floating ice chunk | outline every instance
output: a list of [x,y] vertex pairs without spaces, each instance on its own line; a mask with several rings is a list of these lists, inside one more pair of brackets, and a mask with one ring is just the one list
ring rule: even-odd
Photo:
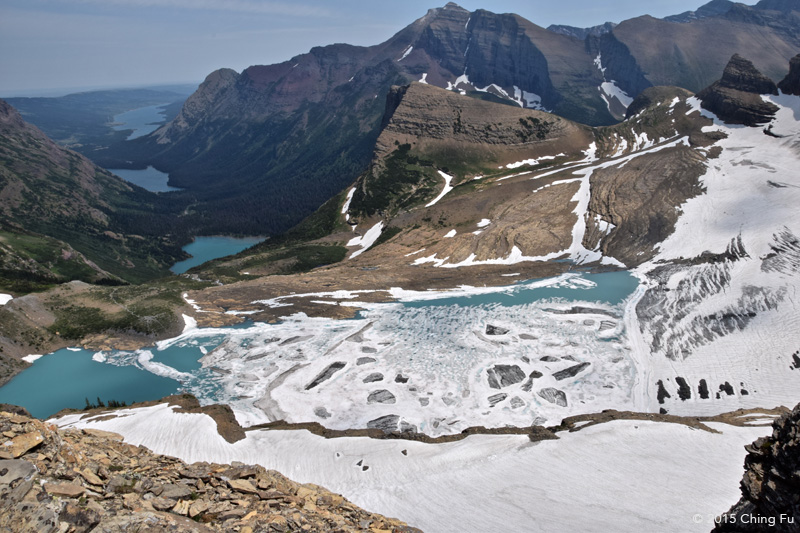
[[187,373],[181,372],[176,369],[162,363],[153,361],[154,354],[148,350],[142,350],[138,352],[137,363],[146,370],[156,375],[169,378],[178,381],[192,380],[192,375]]
[[107,356],[102,352],[97,352],[93,354],[92,359],[93,361],[101,363],[105,363],[107,360]]
[[68,347],[67,350],[73,352],[77,352],[81,351],[81,348],[75,347]]

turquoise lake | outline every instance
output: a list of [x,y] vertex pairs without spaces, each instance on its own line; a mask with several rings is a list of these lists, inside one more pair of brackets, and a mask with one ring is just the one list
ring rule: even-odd
[[164,108],[169,104],[157,104],[159,105],[149,106],[128,111],[114,116],[113,121],[115,124],[111,127],[116,131],[133,130],[126,140],[131,140],[148,134],[154,131],[166,122]]
[[177,263],[171,267],[171,271],[177,274],[183,273],[195,266],[197,266],[210,260],[238,253],[264,240],[264,237],[246,237],[240,238],[221,236],[212,236],[208,237],[196,237],[194,241],[182,249],[193,256],[186,260]]
[[[221,328],[206,336],[196,335],[186,341],[182,339],[160,350],[154,346],[134,352],[111,352],[102,354],[103,363],[93,359],[94,352],[84,350],[72,351],[64,349],[42,357],[0,389],[0,402],[24,406],[36,417],[47,417],[64,408],[84,408],[87,397],[94,404],[98,397],[104,402],[114,399],[128,403],[155,400],[182,390],[190,391],[207,402],[225,402],[230,399],[221,395],[220,374],[209,368],[202,368],[199,358],[230,338],[225,331],[235,329],[244,330],[254,325],[246,323],[232,328]],[[522,305],[542,300],[621,303],[635,291],[638,281],[626,271],[581,275],[579,281],[587,280],[593,283],[563,283],[559,286],[530,288],[535,281],[517,283],[512,291],[426,301],[402,303],[408,307],[437,306],[507,306]],[[242,348],[248,346],[248,337],[244,335],[237,341]],[[251,245],[260,239],[253,238],[239,244]]]
[[151,192],[165,192],[182,190],[168,185],[168,174],[159,171],[150,165],[147,169],[142,170],[120,169],[106,169],[129,182],[139,186]]

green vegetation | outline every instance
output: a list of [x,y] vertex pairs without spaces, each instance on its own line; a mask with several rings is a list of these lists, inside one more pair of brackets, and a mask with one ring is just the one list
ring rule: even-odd
[[411,144],[402,144],[383,162],[383,167],[367,178],[367,194],[361,188],[355,192],[350,209],[366,216],[371,216],[378,213],[393,212],[403,208],[407,208],[428,198],[435,192],[437,185],[441,180],[435,171],[432,160],[422,159],[411,153]]
[[378,238],[374,243],[371,248],[374,248],[390,240],[404,230],[401,227],[391,226],[383,230],[381,234]]
[[258,249],[256,247],[231,258],[216,259],[189,271],[205,279],[211,279],[226,283],[256,278],[256,276],[241,274],[242,271],[258,270],[260,275],[269,274],[276,274],[280,275],[301,273],[322,266],[340,262],[346,257],[347,249],[343,246],[332,244],[295,243],[284,246]]
[[114,399],[108,400],[107,404],[104,404],[100,397],[97,397],[97,403],[95,404],[90,402],[87,397],[85,400],[86,404],[83,410],[89,410],[99,408],[117,408],[126,407],[126,401],[118,401]]
[[63,338],[71,340],[79,340],[91,334],[110,332],[119,333],[140,334],[155,336],[178,326],[180,318],[175,315],[170,307],[162,305],[147,305],[143,303],[137,303],[118,313],[110,313],[95,307],[68,305],[56,309],[56,322],[47,329]]

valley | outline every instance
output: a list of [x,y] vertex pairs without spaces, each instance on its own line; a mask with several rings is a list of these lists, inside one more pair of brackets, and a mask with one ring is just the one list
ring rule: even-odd
[[[745,446],[769,435],[800,400],[800,365],[798,332],[800,157],[800,5],[793,1],[764,0],[753,6],[718,1],[664,20],[647,16],[593,28],[541,27],[515,15],[466,10],[453,3],[431,11],[379,46],[321,46],[281,64],[213,71],[192,95],[165,106],[164,93],[135,93],[137,105],[103,122],[104,139],[88,126],[67,138],[63,116],[34,127],[42,111],[21,114],[0,100],[0,404],[17,404],[66,432],[117,432],[125,442],[188,462],[253,463],[343,494],[355,504],[426,530],[709,531],[738,497]],[[236,517],[207,516],[218,527],[245,527],[249,502]],[[147,488],[127,500],[148,511]],[[716,47],[701,56],[697,43],[707,37]]]

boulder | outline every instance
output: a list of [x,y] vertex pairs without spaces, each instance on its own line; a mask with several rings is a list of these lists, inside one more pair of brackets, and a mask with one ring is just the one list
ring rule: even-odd
[[489,386],[492,388],[498,389],[510,386],[523,381],[526,377],[524,372],[518,365],[494,365],[491,369],[487,370],[487,375]]
[[540,390],[537,394],[542,398],[549,402],[563,407],[567,407],[567,399],[566,395],[563,391],[553,388],[545,388]]
[[576,365],[571,366],[567,368],[554,373],[553,376],[556,380],[560,381],[575,376],[579,373],[591,365],[589,362],[584,362]]
[[396,403],[396,397],[389,391],[384,389],[371,392],[368,396],[367,403],[370,404],[376,403],[387,404],[392,404]]

